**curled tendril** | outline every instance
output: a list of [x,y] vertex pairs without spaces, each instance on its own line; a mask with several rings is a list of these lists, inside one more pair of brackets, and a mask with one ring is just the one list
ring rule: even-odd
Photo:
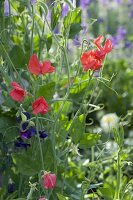
[[90,122],[85,124],[89,126],[92,125],[94,122],[95,121],[91,118],[89,118]]

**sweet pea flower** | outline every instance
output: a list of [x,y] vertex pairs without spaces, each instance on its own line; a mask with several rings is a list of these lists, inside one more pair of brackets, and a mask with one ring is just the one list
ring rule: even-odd
[[37,200],[48,200],[46,198],[42,197],[41,197]]
[[6,189],[8,189],[8,193],[13,193],[15,191],[16,187],[15,183],[10,179],[8,184],[8,188]]
[[43,178],[43,185],[45,189],[53,189],[55,187],[56,183],[56,175],[51,173],[46,173],[48,172],[44,173]]
[[47,138],[48,136],[47,132],[44,130],[40,130],[39,133],[39,137],[43,139]]
[[22,138],[26,139],[30,139],[32,136],[36,134],[36,131],[35,127],[29,127],[29,128],[20,132]]
[[32,104],[33,114],[44,114],[48,113],[49,108],[47,103],[45,99],[43,98],[45,97],[39,97],[39,98],[35,100]]
[[18,139],[14,142],[14,145],[15,149],[19,148],[23,149],[27,149],[29,146],[30,148],[30,144],[26,143],[21,139],[23,138],[18,137],[20,138],[16,138]]
[[82,54],[80,59],[83,66],[84,71],[91,70],[96,71],[94,70],[98,70],[102,67],[103,61],[106,55],[107,54],[111,51],[113,47],[112,48],[112,44],[111,40],[107,39],[105,42],[104,46],[102,46],[103,38],[103,36],[100,36],[94,40],[93,43],[96,45],[97,49],[87,51]]
[[84,71],[86,71],[90,69],[91,70],[95,70],[93,71],[100,69],[102,65],[102,60],[101,60],[97,58],[92,50],[89,51],[85,52],[84,52],[81,57],[80,59],[83,66]]
[[28,66],[28,68],[30,72],[31,73],[37,76],[38,75],[42,74],[43,75],[48,74],[46,73],[51,73],[55,71],[55,68],[52,66],[50,61],[49,60],[45,61],[42,63],[38,60],[38,58],[36,54],[33,54],[30,58]]
[[11,83],[11,84],[14,89],[12,90],[11,91],[9,94],[11,98],[15,101],[19,102],[23,101],[26,95],[26,91],[22,88],[21,87],[18,83],[14,82]]
[[104,46],[102,46],[102,43],[104,38],[101,34],[99,37],[94,40],[94,43],[97,47],[99,49],[94,51],[96,57],[98,57],[100,59],[104,59],[106,55],[107,54],[112,51],[112,47],[113,48],[111,40],[107,39],[105,42]]

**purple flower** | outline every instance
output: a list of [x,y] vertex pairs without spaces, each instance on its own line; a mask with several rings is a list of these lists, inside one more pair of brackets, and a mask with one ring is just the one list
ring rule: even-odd
[[[31,114],[25,111],[26,112],[22,112],[22,114],[24,114],[26,118],[26,120],[29,120],[31,118]],[[19,124],[22,120],[22,116],[20,115],[16,117],[17,124],[18,122]]]
[[63,17],[66,16],[69,10],[69,7],[67,3],[64,3],[62,7],[62,15]]
[[30,147],[30,144],[26,143],[19,137],[14,143],[14,147],[17,148],[27,149],[27,147]]
[[97,22],[102,23],[104,22],[104,19],[101,17],[100,16],[97,20]]
[[131,19],[132,17],[133,19],[133,10],[131,10],[129,15]]
[[32,6],[36,5],[35,4],[35,0],[32,0],[30,1]]
[[116,0],[114,1],[118,4],[121,4],[122,2],[122,0]]
[[126,37],[127,31],[124,27],[120,26],[117,30],[117,36],[120,40],[124,39],[125,35]]
[[8,193],[13,193],[15,190],[15,183],[13,182],[11,183],[9,183],[8,186]]
[[87,23],[85,21],[84,22],[82,18],[82,22],[81,26],[83,30],[83,34],[85,34],[87,31]]
[[10,1],[6,0],[4,2],[4,16],[9,16],[10,14],[10,7],[9,2]]
[[119,42],[116,36],[112,37],[111,39],[113,46],[117,46]]
[[79,40],[78,35],[75,35],[74,39],[73,40],[74,45],[77,46],[81,46],[81,42]]
[[125,41],[125,48],[130,48],[128,49],[133,48],[133,43],[132,43],[129,41]]
[[36,134],[36,130],[35,127],[29,127],[28,130],[22,131],[21,132],[21,137],[25,139],[29,139],[34,135]]
[[23,123],[22,124],[22,129],[25,130],[28,128],[29,123],[27,121]]
[[100,3],[104,5],[105,6],[109,5],[109,0],[100,0]]
[[91,0],[80,0],[80,5],[82,8],[86,8],[89,4],[90,6]]
[[133,0],[128,0],[128,3],[131,5],[133,5]]
[[111,40],[112,40],[113,46],[117,46],[119,43],[125,39],[127,32],[127,31],[124,27],[120,26],[119,28],[118,26],[117,32],[115,36],[113,36]]
[[100,77],[100,70],[96,70],[96,72],[95,70],[93,76],[96,78]]
[[48,135],[45,130],[41,130],[40,132],[39,130],[39,137],[42,138],[47,138],[48,136]]

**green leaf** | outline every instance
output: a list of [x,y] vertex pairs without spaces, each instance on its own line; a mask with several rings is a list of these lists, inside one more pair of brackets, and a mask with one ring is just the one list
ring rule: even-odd
[[[18,167],[18,171],[23,174],[26,175],[31,176],[36,174],[40,172],[41,169],[42,171],[42,165],[40,153],[40,149],[38,144],[38,140],[37,139],[32,142],[31,140],[31,148],[30,146],[27,150],[20,153],[16,153],[12,154],[13,161],[16,165]],[[54,167],[54,156],[53,152],[52,143],[50,139],[46,139],[41,141],[41,147],[43,152],[43,156],[45,168],[46,171],[52,171]],[[34,137],[33,139],[35,139]]]
[[12,199],[15,200],[27,200],[24,198],[18,198],[16,199]]
[[52,35],[51,34],[47,34],[46,36],[45,34],[45,39],[47,50],[48,52],[50,48],[51,48],[52,44]]
[[27,64],[27,60],[23,50],[19,46],[15,45],[11,50],[9,53],[9,55],[13,63],[16,68],[25,68],[26,64]]
[[58,199],[61,200],[69,200],[70,198],[64,196],[58,193],[57,192]]
[[78,33],[82,30],[81,23],[81,10],[79,8],[75,8],[73,11],[69,11],[67,15],[68,16],[65,16],[64,20],[63,24],[64,22],[64,35],[68,34],[68,29],[69,31],[69,38],[72,38]]
[[13,125],[14,121],[14,119],[10,117],[6,116],[1,116],[0,119],[0,132],[4,132]]
[[53,6],[51,14],[51,27],[53,31],[56,26],[60,16],[61,12],[61,6],[58,2],[55,6]]
[[4,116],[0,117],[0,131],[3,135],[3,140],[7,142],[9,142],[13,140],[14,140],[14,139],[17,135],[18,134],[18,130],[16,126],[15,128],[16,123],[15,125],[16,122],[15,119],[7,116]]
[[37,94],[38,98],[40,96],[42,96],[47,100],[45,101],[50,101],[53,97],[55,89],[55,83],[53,82],[49,83],[46,84],[41,86],[38,91]]
[[47,171],[53,171],[54,169],[54,155],[52,145],[52,141],[49,139],[47,139],[43,144],[42,142],[42,147],[44,158],[44,163],[46,172]]
[[85,130],[84,117],[84,115],[81,115],[77,117],[72,121],[71,122],[69,129],[70,127],[70,135],[72,138],[73,142],[77,144],[78,142],[79,144],[79,140],[80,141]]
[[107,200],[113,200],[113,194],[111,190],[111,188],[104,188],[100,187],[98,190],[98,193],[101,193],[99,194]]
[[83,148],[88,148],[94,146],[100,138],[100,135],[98,134],[85,133],[81,135],[83,136],[82,137],[79,143],[79,147],[85,149]]
[[18,153],[18,154],[16,153],[12,154],[13,161],[16,165],[18,167],[18,171],[23,174],[26,175],[31,176],[37,174],[41,169],[41,161],[39,159],[38,160],[39,156],[38,154],[38,159],[37,156],[33,157],[32,152],[28,149],[27,151],[22,154],[23,153]]

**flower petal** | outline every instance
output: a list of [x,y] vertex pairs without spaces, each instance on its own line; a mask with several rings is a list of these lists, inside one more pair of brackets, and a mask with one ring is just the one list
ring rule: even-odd
[[41,63],[40,63],[36,54],[33,54],[30,58],[28,66],[29,71],[33,74],[35,75],[39,75],[41,72]]
[[47,61],[43,62],[43,63],[41,71],[42,74],[51,73],[55,71],[55,68],[52,66],[50,61]]

